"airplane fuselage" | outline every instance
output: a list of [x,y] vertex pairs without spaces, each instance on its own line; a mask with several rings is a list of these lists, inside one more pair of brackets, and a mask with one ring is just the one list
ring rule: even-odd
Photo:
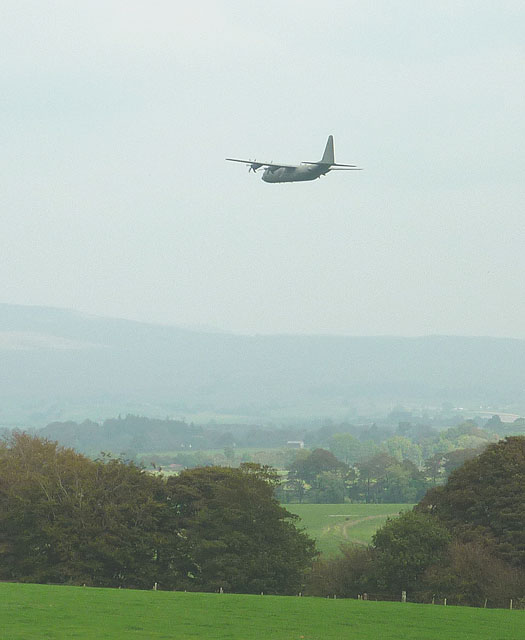
[[325,174],[330,170],[330,166],[320,166],[319,164],[311,165],[299,165],[295,167],[267,167],[262,176],[262,180],[269,183],[281,183],[290,182],[309,181],[314,180]]

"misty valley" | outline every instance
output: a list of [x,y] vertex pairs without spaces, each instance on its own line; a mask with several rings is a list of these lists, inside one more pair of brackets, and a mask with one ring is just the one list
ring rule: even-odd
[[0,429],[0,580],[170,590],[326,596],[388,600],[408,592],[411,602],[445,602],[483,607],[522,606],[525,580],[523,501],[525,482],[525,394],[519,372],[525,359],[525,341],[487,338],[365,338],[314,336],[237,336],[93,317],[62,310],[4,305],[0,317],[1,386]]

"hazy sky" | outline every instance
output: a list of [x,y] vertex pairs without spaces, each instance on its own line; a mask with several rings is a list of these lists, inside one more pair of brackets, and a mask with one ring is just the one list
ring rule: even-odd
[[[68,307],[96,314],[183,325],[205,325],[233,331],[412,335],[451,334],[525,336],[525,4],[520,1],[418,1],[287,0],[198,2],[113,0],[5,0],[0,4],[1,160],[0,302]],[[320,159],[328,134],[334,134],[337,161],[364,166],[364,172],[338,172],[311,183],[267,184],[240,165],[223,161],[229,156],[288,162]]]

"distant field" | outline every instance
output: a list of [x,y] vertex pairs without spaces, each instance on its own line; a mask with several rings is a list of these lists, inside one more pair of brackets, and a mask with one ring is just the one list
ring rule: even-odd
[[338,552],[340,543],[351,542],[359,544],[368,544],[376,530],[385,522],[388,516],[393,517],[399,515],[400,511],[410,510],[413,505],[407,504],[287,504],[283,505],[291,512],[300,516],[302,524],[310,536],[316,539],[318,549],[326,554],[334,554]]
[[0,638],[8,640],[97,640],[104,638],[115,640],[196,639],[233,640],[337,640],[356,638],[360,640],[430,640],[522,640],[525,636],[525,612],[440,606],[291,597],[202,594],[65,587],[2,583],[0,587]]
[[234,458],[226,458],[224,447],[217,449],[199,449],[169,450],[154,452],[138,453],[136,459],[142,462],[147,468],[153,460],[157,466],[162,466],[164,475],[172,475],[169,466],[177,460],[188,466],[210,464],[238,466],[242,462],[252,462],[271,466],[283,473],[295,454],[297,450],[285,447],[275,448],[253,447],[238,447],[231,449]]

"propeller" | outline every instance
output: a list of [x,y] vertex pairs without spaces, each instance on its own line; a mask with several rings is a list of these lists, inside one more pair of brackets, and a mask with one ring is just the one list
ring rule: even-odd
[[256,160],[255,160],[249,164],[248,167],[248,173],[252,172],[253,170],[254,174],[262,165],[262,164],[256,162]]

